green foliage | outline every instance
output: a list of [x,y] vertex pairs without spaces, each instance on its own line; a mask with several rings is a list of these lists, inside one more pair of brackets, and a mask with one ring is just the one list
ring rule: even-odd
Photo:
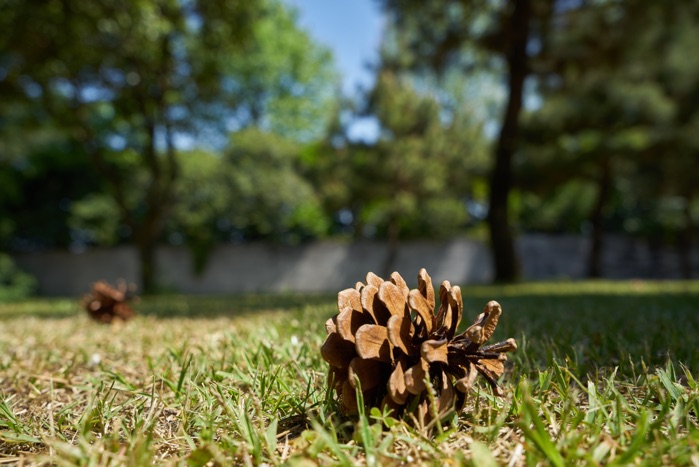
[[245,53],[230,57],[226,65],[232,80],[233,91],[231,98],[238,110],[236,117],[239,127],[254,126],[297,141],[310,142],[324,138],[337,98],[339,82],[330,51],[314,42],[306,31],[298,28],[296,14],[278,0],[265,0],[265,15],[253,24],[251,43]]
[[591,206],[594,201],[595,188],[590,182],[583,180],[572,180],[553,189],[540,192],[526,191],[519,193],[522,200],[518,210],[520,226],[525,229],[542,232],[567,233],[577,233],[583,231],[583,227],[588,220]]
[[201,150],[183,152],[178,155],[182,173],[176,189],[173,211],[165,232],[167,240],[175,244],[185,243],[193,254],[196,271],[202,271],[212,247],[222,242],[262,239],[290,243],[322,236],[327,232],[329,222],[321,208],[319,199],[312,186],[300,175],[299,160],[302,145],[289,139],[251,127],[233,134],[225,156]]
[[34,277],[29,274],[22,271],[18,268],[11,257],[4,253],[0,253],[0,301],[13,300],[17,300],[29,297],[36,291],[37,283]]
[[174,208],[166,230],[166,234],[171,243],[185,243],[191,251],[196,271],[201,272],[205,266],[209,253],[215,244],[224,240],[225,236],[220,227],[220,223],[231,204],[230,194],[225,183],[226,163],[216,154],[200,150],[178,153],[182,174],[176,187]]
[[699,82],[696,78],[699,62],[693,59],[679,61],[677,56],[693,57],[689,43],[697,39],[698,12],[695,5],[650,2],[643,0],[629,0],[615,5],[610,2],[583,5],[563,12],[560,17],[566,26],[551,29],[551,43],[544,57],[548,68],[539,83],[542,105],[527,116],[523,163],[520,167],[523,188],[550,199],[558,199],[564,185],[594,185],[598,203],[588,202],[590,217],[604,217],[604,229],[658,237],[657,232],[680,232],[688,228],[686,211],[658,208],[673,204],[673,198],[685,198],[679,204],[691,204],[696,191],[687,184],[696,162],[694,145],[681,136],[691,130],[697,109],[686,105],[699,90]]
[[457,109],[445,123],[442,119],[443,106],[431,93],[421,94],[409,80],[390,73],[384,73],[379,76],[372,98],[373,107],[382,129],[382,136],[376,144],[374,155],[364,160],[361,172],[377,187],[368,189],[365,223],[386,231],[397,228],[403,236],[442,236],[454,233],[465,226],[467,219],[465,203],[469,196],[474,172],[484,160],[484,147],[479,133],[482,128],[470,119],[466,109]]
[[[680,245],[683,258],[689,258],[699,212],[696,178],[699,146],[699,59],[693,49],[699,41],[699,12],[695,3],[646,0],[575,2],[536,0],[425,2],[421,0],[383,0],[377,3],[390,13],[374,84],[363,102],[339,102],[332,55],[299,26],[296,13],[280,0],[228,1],[100,0],[73,4],[58,2],[0,2],[0,248],[25,249],[134,242],[145,258],[158,241],[189,245],[200,271],[211,248],[218,242],[263,239],[293,243],[334,233],[377,238],[435,238],[457,234],[479,221],[488,207],[488,194],[498,190],[519,230],[622,232]],[[530,77],[524,93],[526,115],[508,114],[510,141],[490,146],[482,129],[500,119],[505,88],[515,46],[529,44],[519,73]],[[489,149],[511,154],[517,189],[508,195],[509,183],[487,182]],[[347,116],[374,116],[381,130],[376,142],[348,142]],[[528,39],[514,40],[518,26],[529,24]],[[531,5],[526,21],[513,18],[521,5]],[[476,203],[482,213],[472,217],[465,208]],[[221,153],[232,129],[232,144]],[[516,136],[517,121],[524,129]]]
[[[394,49],[401,50],[394,63],[399,67],[423,71],[490,73],[503,76],[510,98],[503,111],[491,187],[489,226],[495,246],[496,272],[511,260],[507,243],[507,220],[511,217],[524,229],[580,232],[584,220],[593,236],[593,251],[599,251],[604,232],[612,231],[646,235],[650,240],[670,239],[680,246],[684,257],[690,258],[690,246],[696,239],[693,209],[697,195],[693,174],[698,171],[696,99],[699,95],[699,63],[692,47],[699,39],[699,12],[695,3],[642,0],[579,2],[532,0],[491,2],[454,0],[437,4],[411,0],[383,0],[379,2],[389,14]],[[508,195],[511,171],[516,174],[515,183],[522,192]],[[522,94],[528,115],[518,115]],[[691,274],[691,261],[686,261],[685,274]],[[686,206],[667,211],[658,206]],[[525,126],[518,136],[518,120]],[[524,77],[529,80],[521,93]]]
[[442,75],[451,70],[490,69],[502,81],[507,100],[498,117],[499,129],[493,147],[492,167],[489,174],[488,214],[486,218],[489,231],[494,270],[494,280],[498,282],[510,282],[519,279],[520,269],[510,222],[510,200],[513,187],[513,161],[517,149],[520,130],[520,115],[524,104],[525,84],[533,69],[532,63],[540,51],[547,49],[546,32],[550,25],[550,19],[557,6],[555,1],[527,0],[511,0],[494,2],[477,0],[452,0],[438,4],[413,0],[381,0],[381,4],[389,14],[396,30],[399,43],[408,51],[404,65],[416,70],[428,70]]
[[[31,136],[35,129],[54,128],[65,139],[81,149],[80,154],[97,169],[99,186],[69,200],[83,199],[74,209],[64,209],[63,233],[69,210],[73,227],[86,234],[90,242],[115,242],[115,226],[139,247],[144,289],[154,287],[153,248],[163,235],[180,189],[176,186],[181,175],[178,141],[212,141],[215,146],[225,140],[230,129],[256,125],[299,140],[310,140],[323,132],[334,97],[335,78],[331,54],[317,45],[298,26],[295,17],[280,0],[258,0],[246,2],[145,0],[124,3],[112,0],[101,0],[67,6],[59,2],[30,3],[4,2],[0,6],[0,74],[3,78],[0,94],[3,100],[0,132],[7,133],[5,123]],[[295,224],[312,223],[312,206],[307,206],[296,214]],[[109,219],[111,207],[116,207],[117,219]],[[183,228],[193,237],[190,220]],[[2,230],[18,228],[3,222]],[[62,246],[70,242],[63,237],[56,242]],[[112,204],[104,200],[105,195],[112,198]]]
[[7,248],[23,249],[46,248],[65,246],[73,242],[69,224],[70,212],[75,202],[91,193],[97,192],[103,188],[103,183],[85,158],[85,152],[79,147],[56,136],[44,141],[27,145],[24,156],[12,156],[5,154],[0,157],[0,215],[4,220],[0,222],[0,244]]
[[407,73],[398,73],[386,68],[378,75],[376,84],[369,95],[367,113],[377,119],[380,126],[380,137],[375,143],[348,142],[341,124],[331,136],[326,146],[312,154],[314,172],[310,176],[323,194],[327,211],[351,213],[351,228],[357,237],[366,236],[395,240],[399,238],[436,238],[456,233],[467,224],[466,201],[471,197],[472,185],[483,165],[485,148],[480,125],[466,109],[440,100],[433,88]]
[[320,201],[310,183],[299,174],[299,155],[302,147],[296,142],[256,128],[250,128],[232,135],[231,144],[225,159],[227,164],[226,179],[230,202],[227,212],[227,217],[232,227],[242,233],[245,238],[271,238],[280,241],[295,243],[305,238],[323,235],[328,229],[328,219],[323,213]]
[[[12,95],[12,105],[40,110],[29,118],[24,131],[31,135],[31,125],[55,127],[79,146],[106,184],[102,191],[112,197],[118,209],[120,222],[125,224],[141,255],[142,283],[146,292],[152,290],[155,283],[153,257],[153,248],[161,233],[171,206],[174,187],[179,171],[175,156],[174,134],[191,133],[213,113],[223,89],[223,64],[232,53],[242,53],[250,34],[250,26],[260,13],[260,2],[180,2],[165,0],[124,2],[101,0],[67,6],[59,2],[28,3],[3,2],[0,12],[0,28],[5,32],[0,40],[0,62],[3,68],[4,82],[0,95]],[[136,154],[137,172],[124,171],[119,156]],[[142,173],[148,180],[142,185],[131,185]],[[215,109],[219,119],[222,110]]]
[[72,204],[67,226],[71,229],[74,243],[93,244],[103,246],[112,246],[119,242],[119,211],[112,197],[101,193],[92,193]]

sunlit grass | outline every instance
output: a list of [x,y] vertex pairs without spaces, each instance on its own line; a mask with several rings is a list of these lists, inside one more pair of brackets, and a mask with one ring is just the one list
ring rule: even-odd
[[504,379],[505,397],[495,399],[483,383],[471,395],[466,411],[427,434],[375,410],[356,419],[340,417],[325,385],[326,366],[318,352],[325,335],[324,320],[336,312],[332,296],[252,295],[229,297],[170,296],[147,298],[137,305],[140,317],[123,325],[101,326],[87,320],[73,299],[37,300],[0,304],[0,462],[25,461],[64,465],[176,463],[190,464],[281,463],[308,460],[324,464],[444,463],[447,459],[476,465],[513,464],[699,464],[697,417],[699,410],[699,356],[692,339],[699,331],[699,282],[566,282],[553,284],[463,287],[467,324],[491,298],[499,300],[505,309],[494,339],[515,336],[520,346]]

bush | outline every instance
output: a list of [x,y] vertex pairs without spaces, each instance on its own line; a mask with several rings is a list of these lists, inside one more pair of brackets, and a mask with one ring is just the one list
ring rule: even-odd
[[15,300],[31,296],[36,291],[37,285],[37,281],[33,276],[20,270],[9,255],[0,252],[0,301]]

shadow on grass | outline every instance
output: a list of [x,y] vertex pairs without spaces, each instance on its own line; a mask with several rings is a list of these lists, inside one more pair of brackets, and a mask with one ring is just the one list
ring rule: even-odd
[[504,294],[500,297],[492,294],[475,293],[464,297],[465,316],[461,327],[467,327],[490,299],[497,299],[504,309],[493,341],[515,336],[520,347],[514,356],[514,366],[533,369],[550,367],[554,359],[573,367],[582,375],[604,368],[618,368],[621,373],[641,372],[642,366],[664,365],[669,359],[684,364],[695,374],[699,371],[699,349],[693,341],[699,330],[699,291],[693,290],[688,292],[678,291],[651,293],[527,294]]
[[[238,294],[240,295],[220,296],[177,295],[149,296],[139,299],[133,306],[139,316],[151,316],[160,319],[186,318],[195,319],[204,319],[222,317],[235,317],[258,312],[296,310],[309,306],[328,306],[328,314],[335,310],[334,295],[328,294]],[[85,313],[80,304],[80,299],[63,298],[37,299],[39,298],[10,302],[0,302],[0,321],[29,317],[45,319],[61,319]]]
[[171,296],[155,296],[143,298],[135,307],[142,316],[153,316],[160,319],[234,317],[258,312],[287,311],[297,310],[309,306],[316,307],[320,306],[328,308],[329,312],[335,309],[334,295],[328,294],[242,294],[227,296],[197,296],[193,295]]

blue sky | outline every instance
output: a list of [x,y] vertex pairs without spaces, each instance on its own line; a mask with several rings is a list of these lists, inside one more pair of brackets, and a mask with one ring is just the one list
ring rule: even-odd
[[[334,55],[336,65],[342,76],[344,93],[349,96],[357,96],[358,86],[369,88],[373,82],[373,74],[367,65],[377,62],[384,21],[377,0],[282,0],[298,10],[300,26],[308,31],[315,40],[331,49]],[[485,119],[485,134],[491,138],[495,137],[499,127],[497,115],[484,108],[495,104],[499,107],[504,101],[503,89],[500,82],[489,76],[473,77],[470,81],[472,96],[471,105],[482,109],[489,114],[480,116]],[[362,118],[354,121],[348,130],[350,139],[372,141],[378,137],[379,128],[376,120],[372,118]],[[540,99],[530,90],[525,96],[525,107],[529,109],[537,108],[540,104]]]
[[[383,17],[375,0],[284,0],[289,4],[294,6],[298,11],[300,25],[309,32],[314,39],[331,49],[334,55],[336,65],[342,77],[344,93],[349,96],[356,96],[359,87],[368,88],[373,82],[373,73],[367,68],[369,64],[376,63],[383,26]],[[353,139],[374,140],[378,133],[377,123],[373,118],[355,120],[349,129],[349,137]]]
[[299,15],[299,23],[320,43],[330,48],[333,52],[337,66],[343,76],[343,89],[346,94],[353,94],[360,83],[366,86],[372,83],[372,73],[365,67],[369,62],[376,62],[383,24],[382,16],[375,0],[284,0],[298,9]]

